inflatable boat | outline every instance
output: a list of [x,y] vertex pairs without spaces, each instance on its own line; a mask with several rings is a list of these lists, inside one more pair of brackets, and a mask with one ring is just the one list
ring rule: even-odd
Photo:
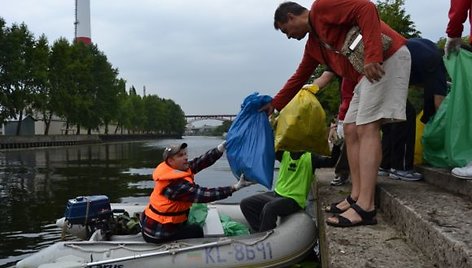
[[146,243],[143,239],[141,233],[122,235],[109,234],[100,222],[113,211],[124,211],[129,215],[135,215],[142,212],[145,204],[109,204],[99,205],[95,208],[89,206],[91,202],[87,201],[86,217],[77,217],[70,215],[57,221],[57,225],[63,228],[65,232],[81,238],[87,237],[88,240],[58,242],[18,262],[15,267],[24,268],[73,268],[77,267],[114,268],[137,267],[141,268],[174,267],[283,267],[295,264],[303,259],[312,250],[317,240],[317,235],[315,223],[311,217],[302,211],[280,219],[275,229],[269,231],[236,236],[225,236],[219,218],[220,213],[228,216],[235,221],[249,226],[242,213],[238,204],[209,204],[207,218],[203,227],[205,238],[179,240],[161,244]]

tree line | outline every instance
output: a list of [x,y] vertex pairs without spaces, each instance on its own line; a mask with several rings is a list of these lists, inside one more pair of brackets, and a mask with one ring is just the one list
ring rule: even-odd
[[[44,122],[46,127],[44,135],[48,135],[52,119],[59,118],[66,122],[66,130],[71,126],[76,126],[76,134],[80,133],[81,128],[86,129],[88,134],[94,129],[104,126],[105,134],[141,133],[150,134],[183,135],[186,123],[184,112],[173,100],[160,98],[156,95],[139,96],[133,85],[127,92],[125,80],[118,77],[118,70],[112,66],[103,52],[94,44],[86,45],[81,42],[70,42],[61,37],[50,46],[44,33],[36,39],[24,23],[7,26],[3,18],[0,18],[0,124],[10,119],[18,120],[17,136],[20,132],[22,119],[29,115]],[[114,129],[109,129],[109,125],[115,125]]]

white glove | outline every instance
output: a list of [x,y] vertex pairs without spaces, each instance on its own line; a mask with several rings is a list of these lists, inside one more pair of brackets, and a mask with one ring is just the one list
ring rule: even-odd
[[226,141],[224,141],[217,146],[218,151],[222,152],[222,154],[225,150]]
[[336,129],[338,137],[341,139],[344,139],[343,121],[342,120],[338,120],[337,125],[337,129]]
[[233,192],[237,191],[245,187],[255,184],[255,183],[250,181],[246,181],[245,178],[244,174],[241,174],[240,178],[238,182],[232,186],[233,190]]
[[462,40],[459,36],[459,38],[452,38],[448,37],[445,46],[445,54],[447,58],[451,53],[459,51],[461,46]]

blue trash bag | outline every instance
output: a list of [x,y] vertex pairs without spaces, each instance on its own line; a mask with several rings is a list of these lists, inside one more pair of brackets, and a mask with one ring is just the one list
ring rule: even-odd
[[273,175],[275,158],[273,129],[265,112],[259,112],[258,110],[267,103],[271,102],[272,98],[266,95],[260,95],[256,92],[246,97],[241,106],[241,110],[233,122],[226,136],[226,150],[227,158],[233,174],[238,180],[242,172],[247,179],[261,184],[269,189],[272,188]]

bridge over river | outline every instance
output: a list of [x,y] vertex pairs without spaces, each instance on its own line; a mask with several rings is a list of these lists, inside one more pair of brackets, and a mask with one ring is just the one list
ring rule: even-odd
[[187,122],[187,124],[190,124],[194,122],[208,120],[218,120],[223,122],[226,121],[233,121],[236,116],[237,115],[229,114],[225,114],[217,115],[219,114],[215,115],[185,115],[185,118]]
[[232,114],[217,114],[211,115],[205,114],[207,115],[192,114],[194,115],[185,115],[185,118],[187,123],[186,130],[186,134],[189,135],[204,131],[205,128],[210,128],[214,126],[203,125],[202,127],[195,127],[193,123],[200,121],[213,120],[222,121],[220,122],[228,121],[232,121],[235,119],[236,115]]

